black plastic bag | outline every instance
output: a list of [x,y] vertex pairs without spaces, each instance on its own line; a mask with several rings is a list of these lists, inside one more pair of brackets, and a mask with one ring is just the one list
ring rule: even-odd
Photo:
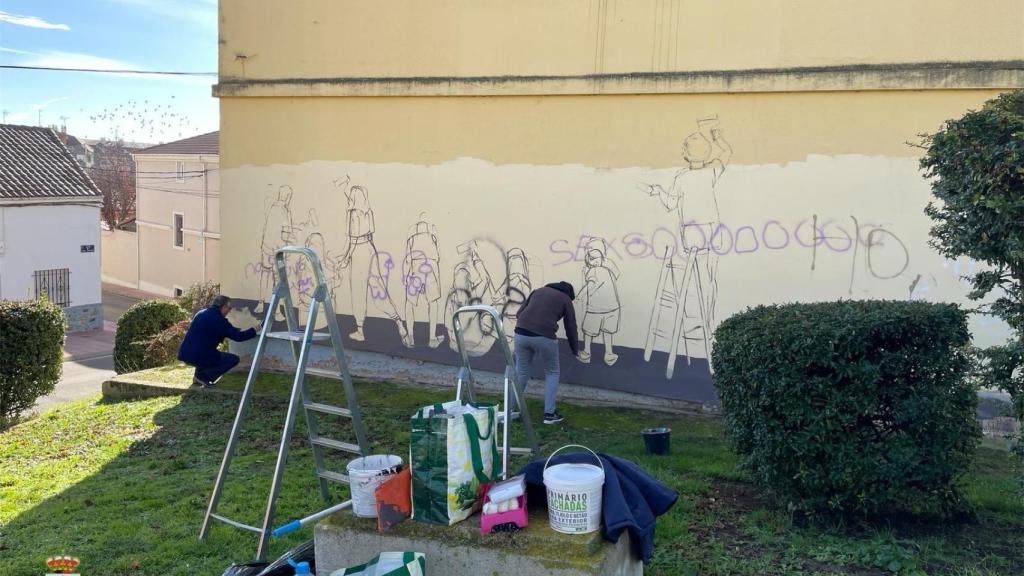
[[233,564],[224,571],[221,576],[259,576],[260,573],[270,565],[265,562],[259,562],[257,563],[237,564]]
[[288,560],[292,560],[297,563],[302,562],[309,562],[310,570],[315,573],[314,541],[311,539],[296,546],[286,552],[273,562],[269,564],[265,562],[260,563],[234,564],[226,569],[222,576],[293,576],[294,568],[289,565]]
[[289,550],[268,566],[256,576],[292,576],[295,570],[288,563],[289,559],[297,563],[302,562],[308,562],[311,572],[315,573],[316,566],[315,565],[314,542],[312,539],[300,544]]

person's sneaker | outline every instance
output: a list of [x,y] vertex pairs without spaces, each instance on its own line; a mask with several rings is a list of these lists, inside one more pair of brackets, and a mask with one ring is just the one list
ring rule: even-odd
[[193,381],[193,386],[203,388],[210,388],[214,387],[214,384],[210,382],[206,382],[194,376]]
[[548,424],[554,424],[560,422],[564,420],[564,417],[560,414],[556,412],[552,413],[545,413],[543,423],[547,425]]

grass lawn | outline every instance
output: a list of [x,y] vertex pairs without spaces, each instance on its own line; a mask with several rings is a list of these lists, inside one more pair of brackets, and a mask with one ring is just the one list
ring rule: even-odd
[[[232,561],[248,561],[255,549],[255,535],[218,524],[205,543],[196,538],[237,403],[237,396],[211,393],[189,393],[184,396],[113,402],[98,399],[69,403],[0,434],[0,576],[42,574],[46,556],[64,554],[81,557],[83,575],[218,575]],[[561,425],[537,426],[544,452],[575,442],[632,459],[681,493],[677,506],[659,521],[655,554],[647,573],[668,575],[775,574],[912,575],[1010,576],[1024,574],[1024,504],[1016,496],[1011,457],[1006,452],[980,448],[975,469],[967,480],[967,492],[978,513],[973,520],[956,523],[911,517],[888,525],[815,525],[797,521],[739,472],[717,419],[658,415],[637,411],[564,405],[560,406],[568,419]],[[255,399],[219,510],[230,517],[258,525],[265,504],[286,402],[280,395],[291,385],[286,376],[266,375],[257,387],[272,394]],[[408,419],[418,406],[447,399],[451,393],[377,383],[357,385],[374,451],[407,455]],[[279,504],[279,524],[321,508],[303,421],[298,423]],[[671,457],[645,456],[638,430],[652,424],[673,428]],[[272,556],[311,536],[307,528],[273,545]],[[183,370],[162,370],[145,377],[186,381]],[[319,380],[312,387],[329,396],[337,383]],[[241,389],[242,377],[227,376],[223,387]],[[343,430],[323,433],[345,440]],[[539,414],[539,403],[530,403],[533,414]],[[340,458],[333,468],[345,469]]]

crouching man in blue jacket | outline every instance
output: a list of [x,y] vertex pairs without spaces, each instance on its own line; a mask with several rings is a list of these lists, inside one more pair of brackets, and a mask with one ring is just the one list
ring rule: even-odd
[[193,318],[178,352],[178,360],[195,367],[194,385],[211,388],[220,377],[238,364],[240,360],[237,355],[218,351],[217,347],[227,338],[239,342],[246,341],[256,337],[259,327],[240,331],[225,318],[232,308],[230,298],[223,295],[217,295],[207,308],[197,313]]

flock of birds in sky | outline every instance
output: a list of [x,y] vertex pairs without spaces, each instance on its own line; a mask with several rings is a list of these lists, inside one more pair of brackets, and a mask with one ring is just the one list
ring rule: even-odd
[[[144,140],[151,143],[157,139],[162,140],[176,137],[180,138],[193,132],[197,128],[186,114],[176,112],[171,104],[160,104],[146,100],[130,100],[88,116],[89,120],[102,132],[121,140]],[[84,113],[84,109],[79,110]]]

